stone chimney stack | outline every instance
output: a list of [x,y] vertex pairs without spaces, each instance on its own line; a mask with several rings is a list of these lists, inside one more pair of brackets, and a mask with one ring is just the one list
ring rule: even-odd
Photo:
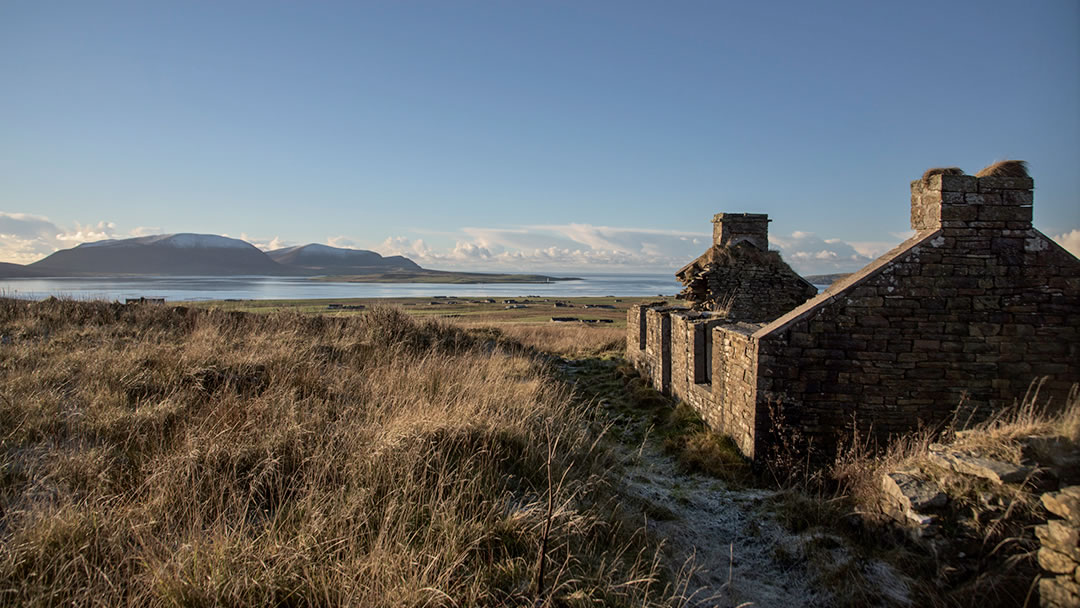
[[1028,177],[1006,177],[994,176],[978,177],[965,175],[935,174],[911,182],[911,226],[915,231],[967,229],[980,231],[1029,230],[1032,226],[1033,180]]
[[712,220],[714,225],[713,234],[713,241],[714,245],[723,247],[736,245],[741,242],[748,242],[763,251],[768,251],[768,226],[769,220],[767,214],[738,213],[717,213]]

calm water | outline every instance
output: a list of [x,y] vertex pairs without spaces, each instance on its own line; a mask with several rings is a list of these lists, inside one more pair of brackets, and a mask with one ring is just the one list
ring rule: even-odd
[[486,284],[466,285],[444,284],[376,284],[321,282],[302,278],[253,276],[237,277],[183,277],[0,279],[0,294],[11,297],[38,299],[54,296],[88,299],[120,300],[141,297],[163,297],[170,301],[218,300],[227,299],[294,299],[392,297],[429,297],[437,295],[472,296],[521,296],[532,295],[569,297],[582,296],[641,296],[674,295],[683,288],[671,274],[589,274],[580,280],[541,284]]

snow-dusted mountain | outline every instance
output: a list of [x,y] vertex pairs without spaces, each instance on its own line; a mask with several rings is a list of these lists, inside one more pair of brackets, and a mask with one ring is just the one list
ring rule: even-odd
[[246,241],[215,235],[180,233],[82,243],[74,248],[58,251],[43,259],[25,266],[9,264],[0,267],[0,276],[57,276],[162,275],[213,276],[244,275],[366,275],[398,270],[422,271],[420,266],[402,256],[384,257],[373,251],[348,249],[312,244],[267,252],[262,251]]
[[61,250],[27,267],[36,271],[57,275],[269,275],[292,274],[290,270],[276,263],[263,252],[246,241],[214,235],[180,233],[84,243],[71,249]]
[[321,274],[361,274],[392,269],[420,270],[420,266],[411,260],[401,256],[384,257],[374,251],[340,248],[317,244],[310,244],[301,246],[279,249],[266,252],[269,257],[280,264],[308,271],[317,271]]
[[160,245],[179,248],[228,248],[245,249],[254,248],[254,246],[242,240],[216,235],[185,233],[155,235],[125,239],[111,239],[80,244],[76,248],[109,247],[132,247],[152,245]]

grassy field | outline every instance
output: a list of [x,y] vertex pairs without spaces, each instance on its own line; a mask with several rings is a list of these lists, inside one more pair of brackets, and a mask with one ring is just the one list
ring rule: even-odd
[[[411,316],[426,318],[443,318],[463,322],[491,324],[552,324],[551,317],[573,317],[581,319],[611,321],[610,326],[625,328],[627,308],[636,303],[657,301],[658,298],[612,297],[588,297],[564,298],[519,296],[491,298],[473,297],[407,298],[363,298],[292,300],[241,300],[194,302],[185,305],[222,310],[263,313],[284,311],[347,317],[357,315],[370,308],[381,305],[398,307]],[[330,308],[331,305],[362,307],[352,309]],[[565,303],[568,307],[555,307],[556,302]],[[522,308],[506,308],[514,305],[523,306]],[[503,300],[513,300],[515,304],[507,303]]]
[[406,270],[391,270],[391,271],[361,275],[331,275],[312,278],[319,281],[370,283],[420,283],[443,284],[466,284],[517,283],[528,284],[545,283],[556,281],[572,280],[572,278],[550,277],[545,275],[525,274],[472,273],[462,272],[427,270],[410,271]]
[[[919,433],[879,454],[856,444],[827,470],[784,476],[769,461],[753,472],[729,442],[708,431],[690,409],[658,394],[624,361],[625,314],[634,299],[576,298],[564,309],[536,297],[524,310],[455,298],[433,299],[210,302],[189,306],[133,305],[57,300],[34,302],[0,298],[0,605],[459,606],[685,606],[695,590],[644,524],[659,518],[676,527],[692,501],[678,494],[688,481],[734,496],[744,488],[753,497],[749,522],[780,521],[817,573],[812,580],[841,606],[888,605],[880,581],[860,569],[871,560],[885,560],[905,577],[918,606],[1012,605],[1033,576],[1031,518],[1038,508],[1025,490],[993,499],[1009,508],[986,507],[987,488],[944,478],[960,514],[976,524],[963,558],[926,550],[871,515],[880,498],[882,471],[922,466],[930,441],[955,441],[1015,462],[1021,455],[1012,439],[1038,433],[1080,441],[1080,401],[1053,415],[1027,404],[962,435]],[[652,486],[646,496],[627,492],[626,483],[639,483],[643,452],[672,460],[671,504]],[[611,324],[551,323],[551,315],[613,319]],[[703,532],[687,528],[683,537],[701,541]],[[366,308],[328,310],[329,303]]]
[[[497,330],[460,328],[379,305],[361,315],[315,316],[288,310],[256,315],[223,310],[48,300],[39,303],[1,299],[0,315],[0,605],[458,606],[473,605],[678,605],[671,583],[658,564],[657,547],[623,516],[603,479],[611,458],[599,439],[596,409],[575,398],[544,359]],[[602,350],[610,335],[584,332],[573,348]]]

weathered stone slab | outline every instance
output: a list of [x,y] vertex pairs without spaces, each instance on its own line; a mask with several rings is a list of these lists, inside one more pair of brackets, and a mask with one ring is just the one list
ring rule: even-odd
[[904,472],[891,472],[882,475],[882,483],[884,492],[903,509],[913,511],[923,511],[943,507],[947,502],[947,496],[932,482]]
[[936,464],[961,474],[969,475],[987,479],[998,484],[1023,482],[1032,472],[1034,467],[1015,465],[995,460],[979,457],[950,450],[931,449],[929,459]]

